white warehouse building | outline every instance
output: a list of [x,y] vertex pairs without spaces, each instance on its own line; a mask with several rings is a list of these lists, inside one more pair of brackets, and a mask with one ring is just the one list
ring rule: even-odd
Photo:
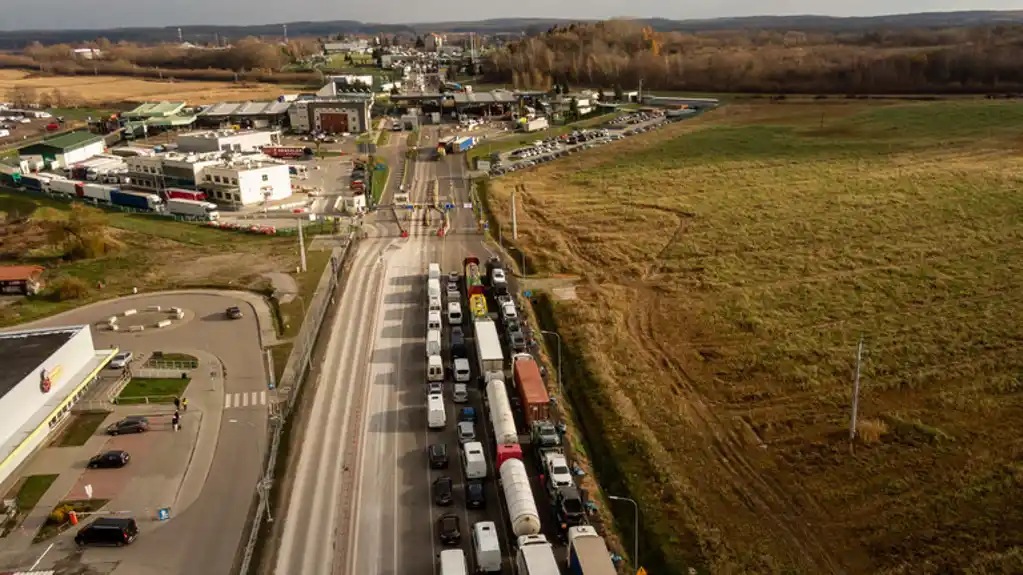
[[205,167],[203,171],[203,182],[199,187],[207,192],[209,198],[217,203],[235,206],[246,206],[288,198],[292,195],[291,175],[287,164],[247,159],[224,162],[217,165]]
[[4,484],[25,460],[45,442],[50,434],[69,414],[72,406],[80,399],[102,369],[118,353],[117,349],[99,350],[95,349],[90,326],[84,325],[56,328],[35,329],[0,333],[0,415],[0,485]]
[[226,130],[210,130],[185,133],[178,135],[176,139],[179,152],[191,152],[195,153],[223,151],[246,152],[255,152],[264,147],[280,145],[280,133],[276,131],[260,131],[248,130],[244,131]]

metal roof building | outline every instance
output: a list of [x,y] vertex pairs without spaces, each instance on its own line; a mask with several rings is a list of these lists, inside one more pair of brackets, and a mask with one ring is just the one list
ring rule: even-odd
[[280,126],[286,123],[291,102],[274,101],[258,102],[249,101],[237,103],[226,102],[212,105],[199,114],[199,121],[207,125],[219,125],[231,123],[245,124],[254,127]]
[[86,131],[74,131],[47,138],[39,142],[19,148],[19,156],[23,159],[30,157],[41,157],[45,167],[49,168],[70,166],[104,152],[105,148],[105,142],[103,137]]
[[166,117],[180,115],[186,104],[184,101],[177,101],[173,102],[167,101],[151,102],[144,103],[133,109],[122,114],[123,118],[132,119],[164,118]]
[[35,329],[0,333],[0,411],[5,416],[0,419],[0,485],[46,440],[49,434],[59,426],[102,369],[119,350],[115,349],[97,350],[94,346],[91,329],[88,325]]

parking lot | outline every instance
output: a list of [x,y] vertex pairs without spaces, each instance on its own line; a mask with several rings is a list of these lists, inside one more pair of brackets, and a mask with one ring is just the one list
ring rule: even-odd
[[602,128],[574,131],[569,134],[549,137],[535,142],[532,146],[525,146],[492,159],[490,176],[499,176],[523,169],[531,168],[580,151],[606,145],[626,138],[656,129],[674,120],[665,118],[664,114],[656,112],[642,112],[621,116],[609,122]]

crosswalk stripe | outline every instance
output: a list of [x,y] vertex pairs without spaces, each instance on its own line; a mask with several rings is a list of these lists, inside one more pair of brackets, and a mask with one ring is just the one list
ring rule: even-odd
[[251,407],[267,404],[267,391],[242,392],[230,393],[225,394],[224,409],[233,409]]

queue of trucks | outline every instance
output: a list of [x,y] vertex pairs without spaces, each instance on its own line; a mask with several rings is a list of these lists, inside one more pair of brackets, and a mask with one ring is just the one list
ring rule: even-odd
[[[506,357],[501,335],[512,328],[509,314],[493,314],[489,312],[480,260],[473,255],[463,259],[463,279],[472,314],[477,361],[490,426],[494,440],[493,456],[508,514],[509,526],[516,540],[515,575],[558,575],[560,571],[553,544],[543,534],[536,496],[531,487],[530,476],[510,398],[511,391],[517,396],[532,451],[541,475],[544,494],[553,507],[559,535],[568,543],[567,565],[574,575],[609,575],[617,572],[603,538],[588,524],[584,503],[562,448],[562,436],[552,416],[551,403],[539,365],[531,354],[512,352]],[[499,260],[492,258],[486,265],[491,294],[499,306],[514,305],[508,293],[503,266]],[[510,366],[512,387],[507,386],[506,366]]]

